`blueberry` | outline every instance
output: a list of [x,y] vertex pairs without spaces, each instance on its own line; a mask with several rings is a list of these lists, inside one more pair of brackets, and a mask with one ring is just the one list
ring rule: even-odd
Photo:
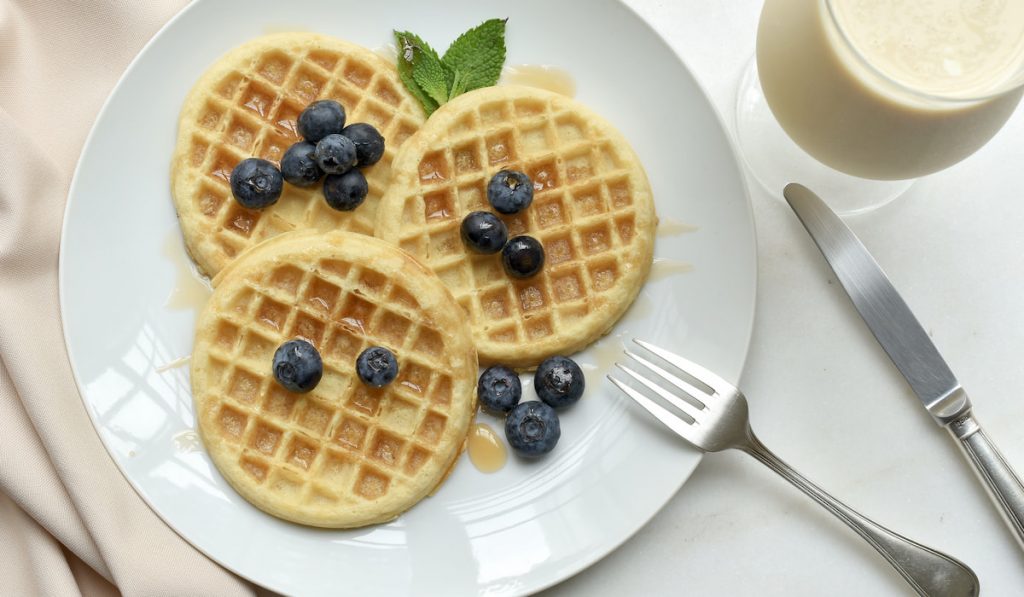
[[319,100],[308,105],[300,114],[297,120],[297,129],[299,133],[305,140],[315,144],[328,135],[341,133],[345,126],[346,114],[342,105],[335,100]]
[[318,165],[314,157],[315,145],[304,141],[293,144],[286,152],[281,161],[281,169],[284,179],[290,184],[301,187],[309,187],[314,185],[323,177],[324,173]]
[[321,358],[316,348],[310,343],[301,339],[294,339],[286,342],[279,347],[273,356],[273,374],[278,383],[292,392],[303,393],[311,391],[321,380],[323,372],[323,366]]
[[521,172],[510,170],[502,170],[493,176],[487,187],[487,198],[495,210],[503,214],[514,214],[528,207],[533,199],[534,187],[528,176]]
[[357,358],[356,365],[357,373],[363,382],[369,386],[378,388],[387,385],[397,377],[398,371],[398,363],[392,352],[385,348],[377,346],[373,346],[364,350]]
[[478,398],[485,409],[497,413],[508,413],[519,403],[522,393],[521,382],[517,373],[508,367],[497,365],[488,368],[481,375],[478,382],[477,393]]
[[342,174],[353,168],[357,161],[357,153],[355,143],[340,134],[331,134],[317,142],[314,154],[317,163],[321,170],[328,174]]
[[328,205],[334,209],[341,211],[350,211],[362,204],[368,192],[368,185],[364,175],[358,170],[354,169],[342,174],[328,175],[324,180],[323,192]]
[[507,241],[508,236],[505,224],[496,216],[488,212],[476,211],[467,215],[463,220],[461,226],[461,236],[464,243],[474,251],[484,254],[492,254],[500,251]]
[[355,144],[357,152],[358,167],[364,167],[372,165],[379,161],[383,155],[385,147],[385,139],[372,125],[364,123],[355,123],[344,128],[341,133]]
[[539,272],[543,266],[545,258],[543,247],[538,240],[528,236],[518,236],[509,240],[502,250],[502,260],[506,271],[510,276],[518,278],[528,278]]
[[554,408],[564,408],[577,402],[582,395],[585,387],[585,377],[580,367],[572,360],[563,356],[553,356],[544,360],[537,368],[534,379],[534,387],[539,398],[545,403]]
[[551,451],[557,443],[560,436],[560,423],[557,413],[549,405],[536,401],[522,402],[513,409],[506,417],[505,426],[506,438],[513,449],[522,456],[531,457],[538,457]]
[[261,209],[276,203],[283,191],[283,180],[281,172],[269,161],[257,158],[247,158],[238,164],[233,170],[230,177],[230,184],[233,196],[242,206],[252,209]]

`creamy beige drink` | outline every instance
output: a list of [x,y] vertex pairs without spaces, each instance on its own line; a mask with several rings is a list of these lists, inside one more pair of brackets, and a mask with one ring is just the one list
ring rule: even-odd
[[918,177],[951,166],[980,148],[1005,122],[1021,97],[1020,79],[1024,74],[1024,0],[766,0],[760,22],[757,44],[757,64],[764,94],[775,117],[793,140],[814,157],[837,170],[865,178],[901,179]]

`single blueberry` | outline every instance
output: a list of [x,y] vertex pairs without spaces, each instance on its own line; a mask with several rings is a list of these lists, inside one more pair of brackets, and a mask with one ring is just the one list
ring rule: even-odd
[[317,164],[314,154],[316,146],[310,142],[302,141],[294,144],[287,150],[281,161],[281,171],[284,178],[290,184],[301,187],[309,187],[314,185],[323,177],[324,173]]
[[261,209],[276,203],[283,191],[283,180],[281,172],[269,161],[257,158],[247,158],[238,164],[233,170],[230,177],[230,184],[233,196],[242,206],[252,209]]
[[509,413],[519,402],[522,395],[522,388],[520,379],[517,373],[510,368],[500,365],[488,367],[481,375],[478,382],[477,393],[478,398],[485,409],[497,413]]
[[543,266],[545,258],[543,247],[540,242],[530,236],[518,236],[509,240],[502,250],[502,260],[506,271],[510,276],[518,278],[528,278],[539,272]]
[[368,192],[368,184],[364,176],[359,170],[354,169],[342,174],[329,175],[325,178],[323,189],[324,196],[329,206],[336,210],[343,211],[350,211],[362,204]]
[[378,388],[387,385],[397,377],[398,371],[398,363],[393,353],[388,349],[377,346],[366,348],[357,358],[356,367],[357,373],[363,382],[367,385]]
[[542,402],[535,401],[521,402],[506,416],[505,429],[506,438],[512,448],[521,456],[532,457],[538,457],[551,451],[558,442],[560,435],[560,424],[558,416],[554,409]]
[[344,128],[341,133],[355,144],[357,152],[358,167],[364,167],[372,165],[379,161],[383,155],[385,147],[385,140],[375,127],[366,123],[355,123]]
[[355,144],[346,137],[340,134],[331,134],[317,142],[314,154],[317,163],[321,170],[328,174],[342,174],[353,168],[357,161],[357,154]]
[[328,135],[341,133],[345,126],[346,115],[344,107],[335,100],[319,100],[308,105],[300,114],[297,120],[297,131],[305,140],[315,144]]
[[488,185],[487,190],[488,200],[497,212],[504,214],[514,214],[528,207],[533,200],[534,188],[530,178],[524,173],[511,170],[502,170],[493,176]]
[[534,379],[534,387],[539,398],[545,403],[554,408],[564,408],[577,402],[582,395],[585,387],[585,377],[580,367],[572,360],[564,356],[553,356],[544,360],[537,368]]
[[273,374],[278,383],[292,392],[303,393],[311,391],[321,380],[323,372],[322,360],[316,348],[306,340],[295,339],[286,342],[279,347],[273,356]]
[[491,213],[482,211],[475,211],[467,215],[463,220],[461,226],[461,236],[464,243],[474,251],[484,254],[492,254],[500,251],[507,241],[508,237],[506,225],[498,217]]

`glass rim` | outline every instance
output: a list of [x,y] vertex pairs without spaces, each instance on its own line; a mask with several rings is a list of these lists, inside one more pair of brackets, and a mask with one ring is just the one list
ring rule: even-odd
[[937,102],[954,103],[971,103],[988,100],[1000,97],[1024,87],[1024,68],[1005,82],[998,85],[990,92],[972,95],[944,94],[924,91],[902,82],[894,78],[877,67],[863,54],[844,29],[838,17],[834,7],[839,0],[820,0],[824,5],[831,24],[847,49],[853,54],[857,61],[873,75],[879,78],[885,83],[921,99]]

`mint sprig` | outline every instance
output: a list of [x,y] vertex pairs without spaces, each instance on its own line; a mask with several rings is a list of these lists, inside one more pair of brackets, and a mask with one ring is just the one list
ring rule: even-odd
[[467,31],[454,41],[444,54],[442,61],[454,71],[463,73],[465,80],[465,92],[484,87],[494,85],[500,76],[506,58],[505,31],[507,19],[491,19],[474,28]]
[[[397,68],[400,79],[413,96],[419,101],[428,115],[432,113],[440,105],[429,94],[420,87],[414,76],[416,65],[427,52],[423,49],[430,47],[417,36],[409,32],[402,32],[394,31],[397,45]],[[436,52],[428,51],[436,56]]]
[[412,95],[419,100],[428,116],[440,106],[465,92],[484,87],[495,85],[499,78],[506,58],[505,33],[506,19],[491,19],[463,33],[451,44],[442,57],[422,39],[413,33],[395,31],[396,42],[398,46],[397,67],[401,79]]

